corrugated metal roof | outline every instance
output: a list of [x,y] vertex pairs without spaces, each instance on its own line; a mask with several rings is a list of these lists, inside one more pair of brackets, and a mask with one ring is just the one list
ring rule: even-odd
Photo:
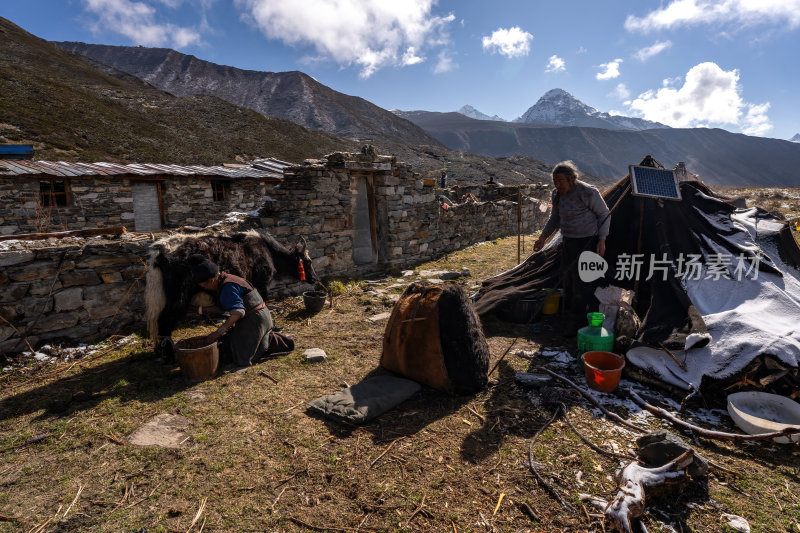
[[275,175],[283,176],[283,170],[291,165],[290,163],[273,158],[267,158],[265,159],[254,160],[252,163],[253,168],[270,172]]
[[[264,161],[273,161],[277,164],[270,164],[265,168],[255,167],[233,168],[221,166],[192,166],[156,164],[132,164],[124,165],[106,162],[88,163],[57,162],[45,161],[16,161],[0,160],[0,175],[33,175],[40,174],[61,177],[73,177],[95,175],[139,175],[143,176],[164,175],[201,176],[231,178],[281,178],[283,174],[283,169],[290,164],[269,159]],[[277,163],[284,164],[280,167]]]

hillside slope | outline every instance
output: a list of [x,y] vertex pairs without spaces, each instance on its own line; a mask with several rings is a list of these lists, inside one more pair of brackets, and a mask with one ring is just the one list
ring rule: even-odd
[[416,125],[393,114],[361,98],[340,93],[318,82],[310,76],[298,71],[276,73],[245,70],[216,64],[165,48],[113,46],[61,41],[59,46],[86,56],[146,81],[159,89],[178,96],[205,94],[213,95],[241,107],[251,109],[265,115],[289,120],[312,130],[323,131],[346,137],[382,139],[391,138],[409,144],[439,145],[437,141]]
[[668,168],[683,160],[689,169],[710,184],[728,185],[791,186],[800,184],[800,144],[782,140],[736,134],[719,129],[656,129],[640,131],[627,131],[582,127],[557,127],[515,123],[474,120],[457,113],[439,113],[423,111],[398,112],[404,117],[416,123],[451,149],[474,152],[496,157],[517,154],[529,156],[552,164],[565,159],[573,159],[582,170],[599,176],[620,177],[626,175],[628,165],[637,163],[649,153]]
[[309,131],[287,120],[272,118],[233,105],[213,96],[179,98],[162,92],[132,76],[106,68],[100,69],[96,63],[34,36],[5,19],[0,18],[0,118],[0,142],[28,142],[35,145],[37,159],[202,164],[216,164],[234,160],[237,155],[273,156],[292,161],[297,161],[337,149],[354,149],[356,144],[329,134]]

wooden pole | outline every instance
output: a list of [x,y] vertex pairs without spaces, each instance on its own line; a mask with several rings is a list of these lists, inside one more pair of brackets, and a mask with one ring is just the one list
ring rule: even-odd
[[126,233],[126,228],[122,226],[117,227],[112,227],[69,231],[49,233],[34,233],[24,234],[6,235],[0,236],[0,241],[15,240],[41,240],[51,238],[61,238],[77,236],[115,235]]
[[517,241],[518,246],[517,263],[520,264],[521,262],[521,186],[518,186],[518,196],[517,200],[518,210],[517,208],[518,214],[518,228]]

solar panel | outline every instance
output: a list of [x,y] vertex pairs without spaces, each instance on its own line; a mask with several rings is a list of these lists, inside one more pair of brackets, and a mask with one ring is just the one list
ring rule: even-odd
[[670,170],[632,165],[629,167],[633,188],[632,194],[638,196],[667,199],[680,201],[681,197],[675,175],[673,170]]

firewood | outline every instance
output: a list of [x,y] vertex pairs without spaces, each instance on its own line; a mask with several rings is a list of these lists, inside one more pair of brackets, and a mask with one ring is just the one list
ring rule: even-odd
[[693,450],[689,450],[672,461],[658,468],[646,468],[635,462],[632,462],[622,469],[618,477],[618,492],[605,510],[606,517],[612,525],[624,533],[632,533],[632,521],[638,521],[645,511],[645,488],[677,481],[686,476],[685,468],[692,463],[694,456]]

